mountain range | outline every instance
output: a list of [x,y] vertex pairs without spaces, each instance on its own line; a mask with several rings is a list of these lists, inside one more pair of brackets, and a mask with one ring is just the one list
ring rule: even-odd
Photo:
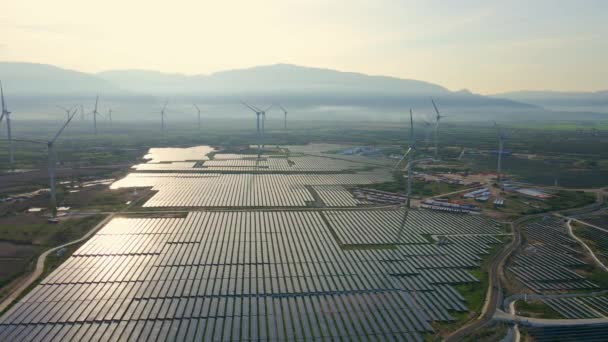
[[[15,97],[13,103],[28,108],[37,103],[38,108],[44,108],[47,103],[56,103],[61,96],[63,103],[75,102],[80,104],[84,97],[88,103],[97,93],[107,102],[128,102],[141,105],[171,99],[172,103],[190,104],[194,101],[211,104],[238,104],[239,98],[259,103],[280,102],[302,107],[353,106],[364,108],[388,108],[401,111],[405,108],[429,108],[429,97],[438,98],[442,106],[456,113],[482,118],[490,113],[499,120],[503,112],[519,111],[522,117],[527,117],[524,111],[537,113],[548,109],[582,111],[586,114],[603,111],[596,108],[605,108],[608,103],[608,91],[592,93],[569,93],[526,91],[505,93],[486,96],[475,94],[467,90],[451,91],[439,85],[423,81],[307,67],[288,64],[278,64],[223,71],[205,75],[184,75],[145,70],[113,70],[96,73],[86,73],[43,64],[15,62],[0,62],[0,79],[3,83],[5,95]],[[567,113],[560,113],[559,117],[567,117]]]
[[234,96],[286,97],[305,102],[314,98],[323,103],[354,103],[383,101],[389,104],[400,98],[406,98],[410,101],[419,99],[428,103],[428,96],[441,96],[447,103],[463,104],[529,107],[529,105],[509,100],[486,97],[466,91],[453,92],[439,85],[423,81],[383,76],[372,76],[359,73],[347,72],[285,64],[279,64],[218,72],[207,75],[189,75],[162,73],[157,71],[137,70],[113,70],[93,74],[64,69],[49,65],[28,63],[0,62],[0,78],[5,85],[6,92],[19,96],[88,96],[99,93],[105,96],[169,96],[236,97]]
[[492,96],[499,98],[504,98],[520,102],[523,102],[551,109],[579,109],[583,108],[602,111],[604,112],[608,111],[608,90],[592,92],[570,92],[548,91],[525,91],[519,91],[496,94]]

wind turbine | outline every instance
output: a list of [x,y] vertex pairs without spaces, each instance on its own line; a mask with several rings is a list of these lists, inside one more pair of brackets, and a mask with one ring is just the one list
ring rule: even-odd
[[498,153],[497,170],[497,181],[500,187],[501,179],[503,178],[501,177],[502,169],[502,158],[504,146],[505,141],[509,139],[510,138],[509,133],[508,133],[502,129],[501,128],[495,121],[494,124],[497,130],[499,145]]
[[108,108],[108,116],[110,123],[110,127],[112,127],[112,112],[113,112],[111,108]]
[[410,137],[408,153],[408,167],[407,172],[408,172],[407,195],[407,207],[410,208],[411,193],[412,183],[412,172],[413,156],[415,148],[414,134],[413,115],[412,109],[410,109]]
[[55,155],[54,144],[59,137],[77,113],[77,109],[75,109],[70,115],[64,124],[52,139],[48,141],[32,140],[19,139],[15,141],[20,141],[33,143],[40,144],[44,144],[47,146],[48,160],[48,170],[50,190],[50,204],[52,213],[52,217],[56,217],[57,210],[56,199],[55,176],[55,163],[56,165]]
[[409,209],[411,205],[411,195],[412,177],[412,173],[413,155],[415,147],[414,135],[413,116],[412,108],[410,111],[410,132],[409,147],[399,163],[407,156],[408,158],[408,165],[407,169],[408,175],[407,189],[406,191],[407,197],[406,206],[404,209],[404,213],[398,233],[396,243],[399,243],[405,230],[405,225],[408,217]]
[[279,104],[279,108],[283,111],[284,115],[284,129],[287,130],[287,116],[288,112],[287,111],[284,107]]
[[408,176],[407,187],[406,191],[407,197],[407,203],[406,201],[407,208],[410,208],[410,204],[412,181],[412,172],[413,156],[415,148],[414,132],[413,119],[413,112],[410,108],[410,132],[409,145],[407,150],[402,157],[395,166],[395,170],[399,166],[406,157],[408,158],[407,170]]
[[201,128],[201,111],[197,105],[195,104],[192,105],[196,108],[196,109],[198,113],[198,130],[200,134]]
[[433,99],[431,97],[431,101],[433,106],[436,113],[435,120],[435,159],[438,160],[438,154],[439,150],[438,139],[439,139],[438,134],[439,126],[441,118],[446,117],[442,115],[441,115]]
[[75,107],[73,107],[69,109],[66,108],[62,106],[59,105],[55,106],[61,109],[66,112],[66,120],[68,119],[70,115],[72,110]]
[[[266,112],[272,108],[272,105],[271,105],[264,110],[261,110],[262,120],[261,130],[262,134],[262,148],[266,147],[265,146],[265,118]],[[256,109],[260,110],[260,109],[254,106]]]
[[258,159],[260,158],[261,154],[261,146],[260,125],[260,116],[264,113],[256,107],[250,105],[242,101],[241,102],[242,104],[247,107],[251,110],[256,114],[256,132],[258,140]]
[[94,109],[92,113],[93,117],[94,129],[94,133],[96,136],[98,132],[97,127],[97,115],[99,115],[99,112],[97,111],[98,105],[98,101],[99,97],[97,94],[96,98],[95,105]]
[[161,118],[161,133],[163,137],[164,137],[166,133],[165,124],[165,118],[166,114],[165,111],[168,104],[168,100],[166,100],[160,112]]
[[0,123],[4,117],[6,117],[7,129],[8,144],[9,154],[9,162],[11,166],[14,166],[14,151],[12,135],[11,126],[10,115],[12,112],[8,111],[4,97],[2,84],[0,80],[0,86],[1,108],[2,112],[0,116]]
[[425,128],[425,144],[428,144],[430,139],[430,135],[432,124],[432,123],[428,121],[426,119],[422,121]]

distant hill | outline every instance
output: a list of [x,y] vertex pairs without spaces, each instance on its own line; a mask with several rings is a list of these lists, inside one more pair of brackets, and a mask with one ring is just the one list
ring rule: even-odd
[[190,76],[179,74],[166,74],[155,71],[137,70],[113,70],[99,73],[96,75],[124,89],[136,92],[154,93],[158,92],[173,93],[192,93],[196,92],[213,93],[264,93],[282,91],[304,93],[330,92],[335,93],[390,93],[413,94],[445,94],[450,92],[446,89],[437,85],[421,81],[382,76],[371,76],[358,73],[344,72],[326,69],[312,68],[286,64],[271,65],[217,72],[209,75],[200,75]]
[[217,72],[209,75],[185,75],[142,70],[114,70],[91,74],[40,64],[0,62],[0,78],[5,84],[6,91],[12,95],[31,96],[57,96],[89,97],[99,94],[106,99],[114,97],[134,98],[140,96],[153,96],[159,98],[171,98],[174,103],[181,101],[189,103],[195,99],[207,102],[237,104],[239,98],[260,102],[279,101],[302,106],[320,106],[324,105],[404,108],[430,105],[429,97],[439,98],[442,105],[459,108],[504,108],[508,109],[535,108],[531,105],[511,100],[483,96],[464,90],[452,92],[442,86],[422,81],[383,76],[373,76],[357,73],[284,64],[278,64]]
[[51,65],[30,63],[12,62],[0,62],[0,79],[3,83],[6,93],[13,95],[65,95],[102,93],[109,94],[118,94],[124,91],[112,83],[93,75],[81,72],[59,68]]
[[552,109],[601,109],[608,110],[608,90],[593,92],[569,92],[547,91],[521,91],[502,93],[493,95],[493,97],[509,99],[515,101],[520,101]]

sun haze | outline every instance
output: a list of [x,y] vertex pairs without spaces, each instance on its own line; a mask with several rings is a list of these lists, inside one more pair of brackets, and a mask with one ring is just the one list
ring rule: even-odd
[[205,74],[221,70],[276,63],[286,63],[417,79],[439,83],[453,90],[468,88],[481,94],[524,89],[546,89],[588,91],[608,88],[607,75],[608,46],[606,42],[608,7],[606,1],[460,1],[456,2],[375,0],[369,1],[270,0],[266,1],[124,1],[110,0],[100,3],[72,0],[42,1],[38,0],[6,1],[0,14],[1,24],[0,60],[45,63],[87,72],[95,72],[113,69],[146,69],[172,73]]

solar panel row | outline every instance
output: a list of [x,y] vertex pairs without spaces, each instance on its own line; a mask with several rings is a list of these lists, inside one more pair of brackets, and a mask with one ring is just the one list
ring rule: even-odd
[[306,189],[306,185],[368,184],[390,178],[390,175],[383,172],[373,173],[341,174],[321,174],[317,175],[307,174],[294,175],[276,174],[265,175],[251,174],[161,174],[133,173],[112,185],[112,189],[135,187],[150,187],[158,192],[144,204],[144,207],[304,207],[314,200],[310,192]]

